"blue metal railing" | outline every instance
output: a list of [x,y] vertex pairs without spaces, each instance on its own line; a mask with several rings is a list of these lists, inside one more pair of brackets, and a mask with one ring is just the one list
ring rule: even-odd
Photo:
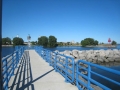
[[50,66],[54,67],[55,71],[60,73],[61,74],[65,77],[65,81],[68,82],[73,83],[74,81],[74,59],[71,57],[60,54],[56,52],[53,52],[49,50],[47,50],[41,47],[35,47],[36,52],[38,52],[38,53],[45,61],[49,63]]
[[2,58],[2,65],[3,73],[2,71],[3,81],[3,88],[4,90],[8,90],[8,83],[12,75],[14,75],[14,71],[17,66],[17,65],[19,62],[19,61],[21,58],[24,51],[24,47],[19,47],[21,48],[16,47],[16,51],[13,53],[7,56]]
[[102,78],[108,81],[108,82],[112,82],[112,84],[116,84],[116,85],[120,86],[120,80],[115,80],[110,77],[107,76],[102,73],[96,72],[93,68],[103,70],[110,73],[111,74],[118,75],[119,78],[120,76],[120,72],[112,69],[108,68],[95,64],[93,64],[84,60],[80,60],[76,63],[74,62],[74,58],[67,56],[64,55],[56,52],[53,52],[49,50],[45,49],[41,46],[36,46],[29,48],[26,46],[22,47],[21,45],[20,47],[16,47],[16,51],[8,56],[4,58],[3,57],[2,63],[3,61],[3,74],[4,80],[3,78],[4,89],[7,90],[8,88],[8,83],[11,77],[14,73],[14,69],[16,68],[19,61],[22,56],[24,50],[36,49],[35,50],[45,61],[49,63],[49,65],[53,67],[54,68],[56,72],[58,72],[64,77],[66,82],[75,83],[79,90],[111,90],[110,86],[108,86],[100,82],[93,78],[93,75],[95,75],[99,78]]
[[[83,85],[86,89],[91,90],[97,90],[93,88],[95,88],[95,85],[99,86],[100,89],[105,90],[111,90],[111,89],[95,80],[92,78],[92,75],[95,75],[99,77],[97,78],[102,78],[108,81],[108,82],[112,82],[112,83],[120,86],[120,82],[116,80],[114,80],[107,76],[103,75],[103,72],[102,74],[97,72],[92,69],[94,68],[104,70],[106,71],[107,74],[107,72],[111,74],[112,72],[112,74],[120,76],[120,72],[112,69],[108,68],[95,64],[93,64],[84,60],[79,60],[77,63],[76,79],[76,83],[77,87],[81,90],[84,90],[82,89]],[[86,75],[82,73],[84,72],[82,71],[86,71],[88,73]]]
[[69,57],[59,53],[50,51],[50,50],[45,49],[42,47],[36,46],[35,49],[38,54],[47,62],[49,63],[49,65],[54,67],[55,71],[56,71],[63,75],[65,79],[65,81],[72,83],[75,82],[75,83],[79,90],[110,90],[112,89],[108,88],[110,86],[107,86],[99,82],[93,78],[91,77],[94,75],[98,76],[98,78],[100,77],[106,79],[104,80],[108,80],[108,82],[112,82],[112,83],[117,85],[120,86],[120,81],[115,80],[110,77],[106,76],[101,73],[96,72],[92,69],[95,68],[97,68],[102,70],[106,70],[104,71],[112,73],[115,75],[118,75],[120,78],[120,72],[112,69],[108,68],[95,64],[93,64],[84,60],[80,60],[76,63],[75,63],[73,58],[71,57]]

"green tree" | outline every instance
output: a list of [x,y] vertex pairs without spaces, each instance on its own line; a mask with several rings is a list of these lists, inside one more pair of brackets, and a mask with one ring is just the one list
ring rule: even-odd
[[81,45],[85,47],[85,46],[90,45],[98,45],[98,41],[93,39],[94,38],[85,38],[85,39],[81,41]]
[[8,37],[4,38],[2,38],[2,45],[10,45],[11,43],[11,39]]
[[118,44],[117,43],[117,42],[113,40],[111,44],[114,45]]
[[56,47],[57,43],[57,38],[54,36],[49,36],[49,47]]
[[59,46],[63,46],[63,42],[61,42],[60,41]]
[[88,45],[90,45],[88,40],[82,40],[81,43],[82,46],[84,47]]
[[89,45],[94,45],[94,39],[92,38],[88,38],[84,39],[84,40],[89,42]]
[[48,45],[48,38],[46,36],[42,36],[38,38],[38,45],[40,45],[44,47],[47,47]]
[[36,45],[37,43],[37,41],[31,41],[32,45]]
[[14,38],[13,39],[13,44],[14,46],[19,45],[24,45],[24,40],[22,38],[16,37]]
[[79,45],[79,42],[76,42],[76,45]]
[[95,45],[98,45],[99,42],[96,40],[94,42]]
[[71,45],[70,44],[70,42],[67,42],[67,46]]

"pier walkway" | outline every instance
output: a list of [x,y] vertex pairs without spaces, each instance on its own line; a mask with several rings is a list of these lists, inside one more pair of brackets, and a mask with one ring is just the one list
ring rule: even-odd
[[20,60],[18,65],[17,66],[17,67],[14,72],[14,74],[11,78],[8,85],[8,90],[78,90],[78,88],[74,85],[70,84],[72,83],[67,83],[66,84],[65,79],[62,75],[57,72],[56,73],[54,69],[51,65],[50,67],[48,62],[47,64],[46,61],[39,55],[38,54],[35,50],[25,50],[25,51],[22,56],[21,60]]

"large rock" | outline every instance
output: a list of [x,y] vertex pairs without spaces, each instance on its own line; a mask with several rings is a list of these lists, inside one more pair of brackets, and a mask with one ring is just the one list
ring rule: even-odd
[[72,51],[66,50],[64,52],[65,55],[72,55]]
[[75,60],[75,62],[79,60],[84,60],[94,63],[98,63],[109,62],[120,61],[120,50],[115,49],[111,50],[111,49],[106,50],[100,49],[102,50],[84,50],[78,51],[80,50],[75,50],[69,51],[67,50],[63,52],[59,52],[59,53],[63,53],[67,56],[73,57]]
[[78,50],[72,50],[72,54],[77,60],[79,57]]
[[59,50],[55,50],[54,52],[59,53]]
[[113,49],[113,50],[114,55],[119,55],[120,57],[120,53],[118,49]]
[[59,52],[59,54],[64,54],[64,52]]
[[119,55],[115,55],[114,58],[115,61],[120,61],[120,56]]

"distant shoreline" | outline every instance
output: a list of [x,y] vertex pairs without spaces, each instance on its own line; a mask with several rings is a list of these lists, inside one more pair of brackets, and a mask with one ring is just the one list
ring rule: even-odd
[[12,47],[14,45],[2,45],[2,47]]
[[107,48],[113,47],[117,47],[117,45],[109,45],[111,46],[107,45],[98,45],[96,46],[85,46],[88,47],[109,47]]
[[[94,46],[90,45],[92,46],[84,46],[87,47],[109,47],[107,48],[113,47],[117,47],[117,45],[109,45],[111,46],[107,45],[100,45]],[[14,45],[2,45],[2,47],[12,47]],[[72,45],[74,46],[78,46],[82,47],[82,45]],[[62,47],[62,46],[61,45],[61,47]],[[70,46],[69,45],[69,47],[70,47]]]

